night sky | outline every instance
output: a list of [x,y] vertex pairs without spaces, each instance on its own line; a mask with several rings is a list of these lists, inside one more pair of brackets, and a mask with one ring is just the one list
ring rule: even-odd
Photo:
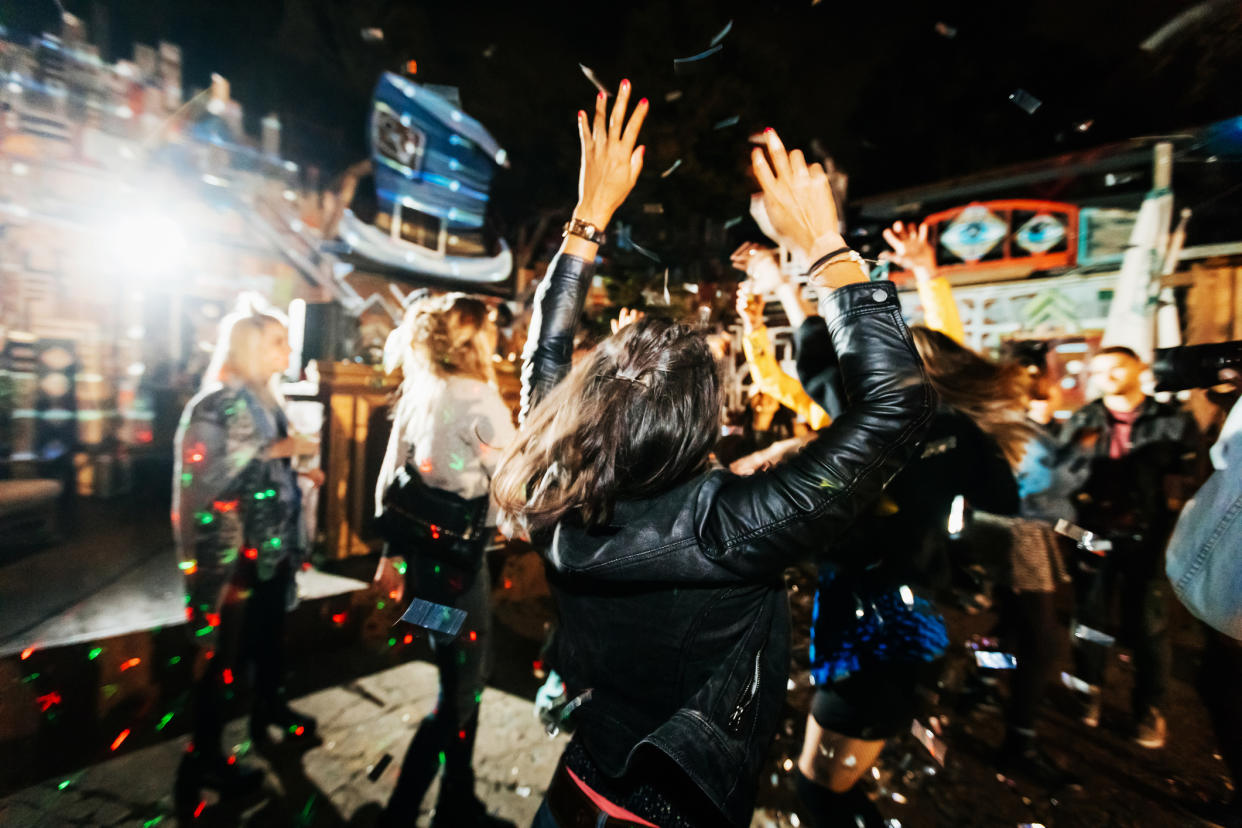
[[[574,111],[591,105],[595,91],[576,66],[585,62],[612,88],[624,76],[654,103],[644,136],[648,162],[638,196],[718,219],[745,212],[747,135],[766,126],[775,126],[790,145],[810,147],[813,139],[851,175],[851,196],[860,196],[1130,137],[1164,132],[1239,114],[1238,83],[1242,76],[1242,10],[1226,2],[1211,20],[1152,55],[1138,45],[1190,3],[1169,0],[986,2],[805,2],[564,4],[379,0],[63,0],[99,36],[95,6],[108,10],[107,58],[129,57],[133,41],[169,40],[182,45],[187,97],[216,71],[228,77],[254,134],[264,112],[278,111],[285,125],[285,154],[300,162],[320,166],[327,179],[366,154],[365,127],[371,90],[379,73],[416,58],[420,81],[457,85],[466,110],[486,125],[510,154],[513,169],[500,175],[495,194],[502,225],[520,224],[540,209],[564,208],[572,201],[577,157]],[[56,12],[53,0],[0,0],[1,19],[18,31],[52,25]],[[702,52],[732,19],[722,50],[679,73],[672,60]],[[1008,99],[1019,88],[1043,102],[1031,115]],[[361,28],[382,27],[383,43],[364,43]],[[665,180],[658,174],[680,158],[683,165]],[[1074,125],[1093,121],[1084,133]]]

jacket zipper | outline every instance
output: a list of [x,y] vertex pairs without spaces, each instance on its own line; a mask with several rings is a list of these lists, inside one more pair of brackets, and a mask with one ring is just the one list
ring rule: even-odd
[[754,667],[752,679],[741,695],[728,721],[729,729],[735,733],[739,731],[742,717],[751,703],[757,696],[759,690],[761,661],[763,649],[761,646],[755,656]]

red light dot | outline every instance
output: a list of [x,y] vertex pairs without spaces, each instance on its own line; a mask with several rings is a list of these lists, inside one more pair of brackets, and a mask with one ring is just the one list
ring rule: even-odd
[[234,677],[231,669],[227,668],[223,670],[222,675],[223,682],[227,685],[231,685],[234,681]]
[[236,763],[236,756],[234,755],[230,755],[227,760],[227,764],[232,765]]
[[347,619],[347,614],[342,612],[343,613],[337,613],[332,615],[332,620],[335,624],[339,625],[343,625]]
[[473,642],[473,641],[477,641],[477,632],[472,630],[469,633],[469,640]]
[[421,473],[425,474],[429,474],[432,472],[433,466],[431,459],[426,459],[420,464],[419,468]]
[[142,659],[136,657],[135,658],[131,658],[121,664],[120,669],[123,672],[140,664]]
[[299,726],[294,730],[295,735],[300,736],[304,734],[305,730],[304,726]]
[[196,819],[200,817],[207,804],[205,800],[201,800],[193,813],[193,817]]
[[212,613],[208,612],[205,617],[209,626],[214,627],[218,627],[220,624],[220,615],[217,613]]
[[438,539],[440,535],[440,531],[438,525],[431,524],[430,527],[431,534],[433,539]]
[[111,745],[111,750],[115,752],[118,748],[125,740],[129,736],[131,731],[127,728],[120,732],[120,733],[116,738]]
[[466,731],[464,730],[460,730],[458,734],[458,739],[464,741],[466,738]]
[[509,579],[505,578],[503,584],[503,589],[511,589],[513,586],[513,582]]
[[214,650],[210,650],[206,652],[205,656],[206,660],[210,660],[215,657],[214,656]]
[[408,645],[413,642],[413,638],[412,634],[406,634],[403,639],[403,643]]
[[255,560],[258,556],[258,548],[248,548],[244,550],[244,556],[248,559]]
[[400,594],[398,590],[391,590],[388,597],[392,600],[398,600]]
[[184,608],[187,621],[192,621],[193,619],[194,611],[192,607],[188,606]]
[[33,653],[35,649],[34,647],[28,647],[22,651],[20,656],[21,660],[25,660],[29,658]]
[[197,571],[197,566],[196,562],[190,561],[188,565],[184,567],[183,571],[185,575],[194,575]]

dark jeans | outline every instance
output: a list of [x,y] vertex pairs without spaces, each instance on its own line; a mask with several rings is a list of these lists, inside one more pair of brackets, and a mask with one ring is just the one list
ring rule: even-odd
[[293,570],[287,561],[281,564],[271,579],[259,582],[253,575],[253,564],[245,563],[239,571],[239,582],[253,584],[248,599],[222,607],[215,651],[204,674],[194,689],[195,714],[193,735],[195,750],[209,756],[222,753],[221,741],[227,700],[238,686],[248,667],[253,667],[253,691],[252,710],[268,709],[277,702],[284,673],[284,630],[287,596],[293,582]]
[[561,828],[552,815],[545,799],[541,804],[531,824],[531,828]]
[[489,649],[491,617],[489,574],[485,563],[476,574],[465,573],[429,559],[416,557],[407,561],[406,595],[465,610],[467,615],[459,634],[452,636],[432,632],[428,634],[440,680],[440,691],[435,709],[421,721],[404,759],[396,786],[387,806],[389,820],[407,820],[411,826],[417,817],[422,799],[443,763],[444,773],[440,795],[473,796],[472,754],[477,730],[479,703],[490,665]]
[[[1171,651],[1168,602],[1170,587],[1163,571],[1163,548],[1115,541],[1116,545],[1103,559],[1092,556],[1081,563],[1076,572],[1076,622],[1106,633],[1115,628],[1112,622],[1114,603],[1120,602],[1120,640],[1133,649],[1135,674],[1132,702],[1134,716],[1141,716],[1148,706],[1158,707],[1163,703],[1171,668]],[[1097,687],[1102,684],[1109,647],[1075,637],[1075,658],[1080,677]]]
[[1000,603],[1001,628],[1013,643],[1013,650],[1018,662],[1011,680],[1011,699],[1006,720],[1010,726],[1026,730],[1034,728],[1038,707],[1045,694],[1056,655],[1056,637],[1055,592],[1007,592]]
[[1242,642],[1205,625],[1205,647],[1198,679],[1198,689],[1210,715],[1221,754],[1232,775],[1235,793],[1234,801],[1238,810],[1242,812],[1242,797],[1237,792],[1242,782],[1242,705],[1239,701],[1242,696]]

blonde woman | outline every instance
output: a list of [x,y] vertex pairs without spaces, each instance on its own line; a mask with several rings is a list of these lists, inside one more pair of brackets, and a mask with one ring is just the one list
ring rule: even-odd
[[[475,510],[489,510],[490,478],[500,455],[515,434],[511,414],[497,390],[492,359],[496,343],[496,329],[486,303],[463,294],[455,293],[415,301],[386,346],[386,368],[403,367],[403,380],[376,492],[377,511],[382,512],[386,493],[399,472],[417,477],[441,502]],[[503,828],[513,824],[490,815],[474,794],[472,755],[478,720],[479,699],[487,677],[490,622],[488,571],[480,553],[477,563],[455,565],[438,556],[434,539],[440,535],[432,525],[430,536],[390,537],[386,558],[405,557],[405,594],[466,611],[466,618],[457,636],[433,631],[428,634],[440,676],[440,693],[435,709],[422,720],[408,749],[394,792],[379,823],[383,825],[413,825],[426,791],[442,766],[444,772],[432,826]],[[395,571],[383,560],[378,575]],[[496,524],[489,514],[484,527]]]
[[294,573],[305,555],[299,534],[301,499],[291,458],[317,452],[318,442],[290,431],[274,381],[287,367],[290,354],[286,323],[272,311],[261,310],[257,298],[243,297],[236,311],[222,322],[217,346],[199,393],[186,405],[176,437],[172,519],[176,544],[187,585],[187,616],[197,647],[193,742],[178,770],[175,795],[179,812],[196,807],[202,787],[216,790],[221,796],[238,795],[258,789],[263,773],[227,759],[221,747],[225,695],[250,663],[254,668],[254,693],[250,724],[252,738],[261,745],[268,737],[267,725],[276,725],[297,736],[312,736],[316,722],[290,709],[281,697],[284,613],[295,595]]

